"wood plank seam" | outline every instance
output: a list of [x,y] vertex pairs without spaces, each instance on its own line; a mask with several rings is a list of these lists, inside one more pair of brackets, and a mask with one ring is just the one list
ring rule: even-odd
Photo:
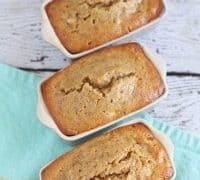
[[[167,76],[172,76],[183,77],[187,76],[194,77],[200,77],[200,73],[186,72],[181,72],[169,71],[168,73],[167,71]],[[62,70],[58,68],[57,70],[57,68],[53,69],[41,68],[28,68],[18,67],[19,69],[27,71],[31,71],[36,72],[40,71],[41,73],[41,71],[46,72],[55,72],[60,70]]]

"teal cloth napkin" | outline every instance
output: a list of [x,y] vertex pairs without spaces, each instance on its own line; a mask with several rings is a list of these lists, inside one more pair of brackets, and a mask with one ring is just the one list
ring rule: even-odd
[[[6,65],[0,64],[0,179],[13,180],[35,180],[39,179],[39,171],[44,165],[58,156],[72,149],[73,147],[60,138],[51,130],[42,125],[37,118],[36,113],[36,108],[37,98],[36,87],[41,78],[31,73],[21,71]],[[154,119],[146,113],[139,115],[158,129],[166,133],[172,140],[175,145],[175,163],[177,171],[177,180],[200,180],[200,139],[184,132],[163,122]]]

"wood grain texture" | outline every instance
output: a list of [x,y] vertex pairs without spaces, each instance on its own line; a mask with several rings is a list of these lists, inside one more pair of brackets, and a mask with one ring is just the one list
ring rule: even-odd
[[200,81],[200,77],[189,77],[185,76],[181,77],[172,76],[168,76],[167,81],[169,89],[169,93],[167,98],[158,104],[153,108],[149,111],[152,115],[152,116],[163,120],[164,121],[169,122],[175,126],[191,132],[192,133],[197,135],[200,136]]
[[41,36],[41,16],[40,9],[42,2],[38,0],[1,0],[0,3],[0,55],[1,61],[8,64],[12,64],[19,67],[40,68],[55,68],[62,67],[70,63],[61,52],[44,41]]
[[[71,61],[68,59],[58,50],[44,41],[41,36],[41,16],[40,9],[42,1],[38,0],[0,0],[0,52],[1,62],[12,64],[19,67],[34,68],[46,68],[50,69],[59,68],[68,65]],[[163,55],[167,61],[169,71],[190,72],[200,72],[200,56],[199,52],[200,48],[200,0],[194,0],[187,1],[183,0],[167,0],[168,4],[168,14],[164,20],[157,25],[157,26],[147,33],[137,38],[130,38],[129,40],[135,39],[148,45],[152,49]]]

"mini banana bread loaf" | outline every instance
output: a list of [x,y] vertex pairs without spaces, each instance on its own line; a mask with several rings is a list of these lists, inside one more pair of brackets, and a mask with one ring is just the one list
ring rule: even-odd
[[163,0],[54,0],[45,6],[46,12],[52,26],[59,39],[65,48],[72,53],[78,53],[95,47],[109,41],[117,38],[126,34],[147,24],[153,20],[159,17],[161,13],[164,8]]
[[168,180],[172,178],[174,171],[172,164],[166,151],[160,142],[156,139],[151,131],[142,123],[136,123],[136,124],[123,127],[114,130],[91,140],[79,146],[70,152],[63,155],[46,167],[41,173],[42,180],[148,180]]
[[74,135],[96,128],[137,110],[153,102],[163,94],[165,90],[165,85],[159,73],[153,64],[147,56],[140,45],[135,43],[129,43],[101,50],[81,58],[65,69],[56,73],[51,77],[42,83],[41,87],[43,99],[50,114],[63,134],[68,135]]

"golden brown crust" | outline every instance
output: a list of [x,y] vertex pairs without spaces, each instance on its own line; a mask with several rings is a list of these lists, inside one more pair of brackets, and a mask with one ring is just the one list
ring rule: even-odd
[[47,108],[61,132],[66,135],[74,135],[96,128],[137,110],[151,103],[160,97],[165,91],[164,83],[157,70],[145,54],[141,46],[136,43],[129,43],[101,50],[81,58],[73,63],[72,65],[57,73],[53,76],[42,83],[42,94]]
[[46,167],[42,172],[42,180],[55,180],[59,179],[66,180],[96,180],[107,179],[112,180],[116,179],[131,180],[135,179],[164,180],[169,180],[172,178],[174,171],[168,155],[162,144],[156,139],[151,131],[143,123],[136,123],[136,124],[123,127],[117,129],[93,139],[77,147],[71,151],[63,155]]
[[65,48],[72,53],[78,53],[98,46],[102,44],[122,36],[147,24],[160,16],[164,8],[163,0],[136,0],[131,2],[130,0],[93,0],[95,1],[87,0],[54,0],[46,6],[46,11],[49,19],[58,37]]

